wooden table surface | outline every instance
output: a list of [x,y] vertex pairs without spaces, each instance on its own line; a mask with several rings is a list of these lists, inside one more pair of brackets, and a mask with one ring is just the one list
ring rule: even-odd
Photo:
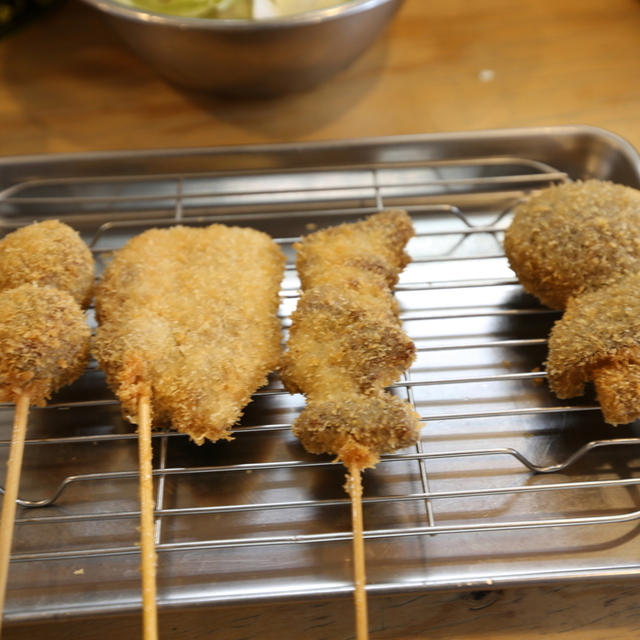
[[640,148],[640,1],[633,0],[407,0],[388,32],[348,70],[309,93],[265,101],[227,101],[211,97],[195,99],[166,84],[145,64],[135,57],[92,9],[73,0],[63,0],[49,15],[0,40],[0,154],[10,154],[223,145],[245,143],[314,140],[561,124],[589,124],[615,131]]
[[[597,125],[619,134],[640,148],[640,2],[633,0],[408,0],[387,33],[351,68],[309,93],[264,101],[231,100],[189,96],[163,82],[119,41],[94,11],[74,0],[64,0],[45,16],[0,40],[0,151],[1,155],[317,140],[491,128],[578,124]],[[616,584],[539,586],[499,592],[448,593],[386,598],[371,601],[372,639],[399,640],[509,639],[626,640],[640,636],[640,588],[635,581]],[[289,604],[162,615],[162,639],[216,638],[221,640],[264,639],[344,640],[353,637],[352,605],[347,601]],[[116,637],[120,640],[140,638],[140,620],[136,617],[7,628],[4,639],[42,638],[83,640]]]

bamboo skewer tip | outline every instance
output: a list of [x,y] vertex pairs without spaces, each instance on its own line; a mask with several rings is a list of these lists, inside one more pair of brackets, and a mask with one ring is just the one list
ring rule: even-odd
[[1,632],[9,569],[10,558],[21,472],[30,403],[30,396],[26,393],[21,393],[16,400],[11,442],[7,464],[3,503],[0,518],[0,634]]

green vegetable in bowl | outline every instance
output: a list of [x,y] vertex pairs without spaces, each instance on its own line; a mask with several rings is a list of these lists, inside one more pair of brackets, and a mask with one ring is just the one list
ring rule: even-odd
[[118,0],[123,3],[138,8],[153,12],[185,17],[224,18],[247,19],[252,18],[252,0]]
[[264,19],[316,10],[340,4],[342,0],[117,0],[124,4],[149,11],[177,16],[188,17],[230,19]]
[[257,19],[270,18],[312,11],[325,8],[339,4],[345,0],[253,0],[253,13],[252,18]]

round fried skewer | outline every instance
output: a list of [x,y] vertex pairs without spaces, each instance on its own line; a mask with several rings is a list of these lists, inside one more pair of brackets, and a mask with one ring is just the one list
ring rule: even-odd
[[0,402],[14,402],[16,406],[7,470],[0,528],[0,631],[4,607],[17,499],[27,427],[29,404],[43,406],[53,391],[72,382],[81,374],[89,360],[90,332],[80,306],[87,307],[92,297],[94,265],[91,253],[76,231],[57,220],[48,220],[21,228],[5,236],[0,242]]
[[26,283],[52,287],[69,293],[82,308],[87,308],[92,298],[94,277],[94,261],[90,250],[76,231],[67,225],[56,220],[40,221],[18,229],[0,240],[0,291],[16,288]]
[[596,179],[552,186],[545,189],[517,207],[513,221],[505,233],[505,251],[511,266],[524,288],[548,306],[565,311],[563,317],[556,322],[550,334],[546,367],[550,389],[561,399],[583,395],[587,382],[593,382],[605,422],[612,425],[629,423],[640,417],[640,330],[637,293],[640,274],[640,190]]
[[90,345],[90,331],[83,312],[70,294],[51,287],[40,287],[30,283],[16,288],[0,292],[0,402],[14,402],[16,406],[11,445],[7,467],[7,475],[0,528],[0,612],[3,612],[18,492],[27,426],[29,404],[44,406],[51,393],[75,380],[84,370],[89,361]]
[[605,288],[614,284],[623,277],[640,271],[640,235],[636,232],[640,227],[640,191],[610,182],[593,179],[560,184],[546,188],[517,207],[511,224],[505,232],[504,248],[511,267],[526,291],[536,296],[544,305],[563,311],[570,300],[587,292]]

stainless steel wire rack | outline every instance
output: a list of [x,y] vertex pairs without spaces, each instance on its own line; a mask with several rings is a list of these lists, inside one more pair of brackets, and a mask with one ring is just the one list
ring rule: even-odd
[[[5,163],[0,201],[0,227],[4,233],[35,219],[58,218],[80,230],[100,264],[129,238],[149,227],[220,222],[253,226],[271,234],[289,257],[280,308],[284,335],[298,295],[293,243],[309,230],[356,219],[386,208],[402,207],[412,215],[417,234],[408,247],[413,259],[396,290],[405,328],[417,345],[418,359],[391,391],[409,399],[424,421],[422,437],[416,448],[389,455],[364,475],[364,512],[369,592],[376,594],[633,576],[640,572],[640,440],[636,425],[606,426],[592,394],[569,403],[556,400],[545,383],[546,336],[558,315],[523,292],[504,258],[501,241],[515,205],[547,185],[591,175],[634,184],[637,156],[617,138],[596,130],[576,128],[369,141],[365,143],[258,148],[204,154],[199,151],[10,159]],[[343,489],[345,471],[328,458],[306,454],[289,430],[305,399],[285,393],[275,373],[268,386],[256,393],[231,441],[195,446],[185,435],[161,430],[153,435],[160,606],[174,608],[307,597],[337,598],[352,591],[349,504]],[[8,592],[7,617],[15,622],[64,615],[92,615],[136,610],[140,605],[136,437],[94,363],[76,383],[58,393],[46,408],[31,410]],[[0,405],[0,461],[5,465],[11,428],[12,406]]]

